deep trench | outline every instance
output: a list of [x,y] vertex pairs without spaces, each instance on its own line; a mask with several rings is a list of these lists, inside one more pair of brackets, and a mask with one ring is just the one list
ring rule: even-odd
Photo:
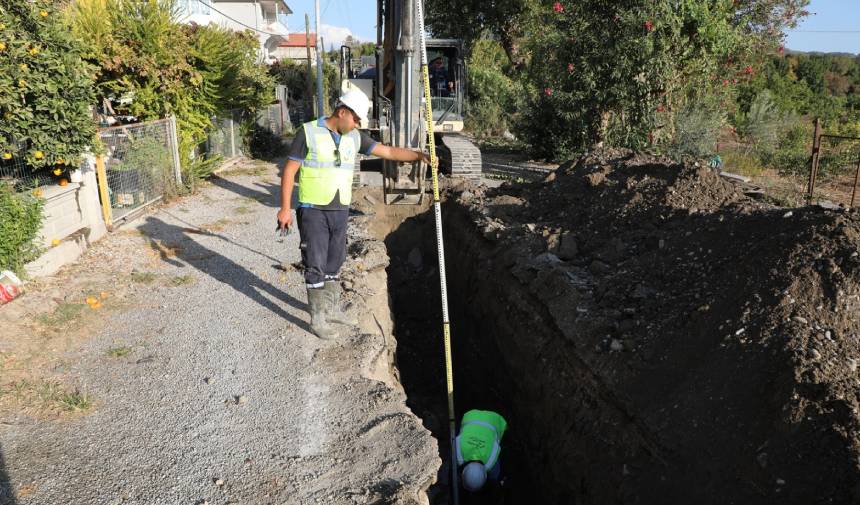
[[[443,463],[437,483],[429,494],[432,505],[452,503],[450,493],[450,442],[448,430],[446,385],[439,276],[433,211],[425,208],[387,207],[388,233],[383,237],[390,259],[387,275],[397,341],[396,362],[407,397],[408,405],[437,439]],[[495,303],[492,299],[469,297],[467,284],[476,277],[469,273],[472,263],[463,260],[462,252],[448,252],[446,259],[454,368],[454,393],[457,424],[465,411],[475,408],[496,411],[505,417],[509,425],[502,442],[503,485],[487,487],[476,495],[460,490],[460,502],[464,504],[543,503],[541,490],[535,487],[521,428],[514,420],[514,412],[528,411],[530,406],[515,404],[528,400],[511,390],[511,382],[499,356],[500,350],[495,344],[497,338],[509,338],[482,315],[494,312],[483,305]],[[470,231],[461,225],[445,230],[445,243],[457,246]]]

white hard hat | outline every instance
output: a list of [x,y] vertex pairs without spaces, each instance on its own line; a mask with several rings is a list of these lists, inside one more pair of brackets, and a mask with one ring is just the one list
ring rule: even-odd
[[476,492],[482,488],[486,481],[486,471],[485,466],[480,462],[474,461],[467,464],[464,468],[462,474],[464,488],[471,492]]
[[368,111],[370,108],[370,101],[366,95],[361,91],[357,89],[352,89],[343,94],[337,102],[347,107],[357,114],[362,121],[368,121]]

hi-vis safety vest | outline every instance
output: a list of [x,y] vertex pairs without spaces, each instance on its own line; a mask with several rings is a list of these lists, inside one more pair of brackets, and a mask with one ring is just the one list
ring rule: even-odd
[[492,411],[470,410],[464,414],[460,432],[456,439],[456,448],[458,465],[462,465],[471,461],[480,461],[488,471],[497,463],[500,452],[500,441],[506,429],[507,424],[503,417]]
[[[356,156],[361,140],[360,134],[356,129],[340,137],[339,145],[335,144],[331,131],[324,126],[318,126],[318,119],[303,125],[308,151],[299,171],[299,202],[314,205],[325,205],[331,203],[335,195],[339,190],[339,200],[342,205],[349,205],[351,201],[353,174]],[[337,157],[335,152],[338,148],[340,155],[340,167],[336,164]]]

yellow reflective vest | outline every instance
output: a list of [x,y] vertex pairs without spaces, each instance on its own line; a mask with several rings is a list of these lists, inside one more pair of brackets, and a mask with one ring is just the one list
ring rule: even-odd
[[299,202],[314,205],[328,205],[339,191],[339,202],[343,205],[350,205],[351,199],[354,167],[357,153],[361,143],[359,130],[354,130],[340,137],[339,144],[334,143],[333,132],[324,126],[319,126],[319,119],[303,124],[308,151],[299,171]]

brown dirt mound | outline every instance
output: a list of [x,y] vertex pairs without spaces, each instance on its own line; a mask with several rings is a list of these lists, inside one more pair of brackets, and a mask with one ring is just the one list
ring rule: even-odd
[[463,227],[461,217],[475,222],[484,237],[451,236],[449,264],[461,265],[461,274],[452,276],[471,300],[495,296],[499,309],[480,308],[482,319],[494,321],[491,330],[510,379],[498,378],[515,394],[528,396],[511,414],[525,431],[535,432],[524,441],[533,458],[530,464],[552,503],[860,503],[860,339],[860,215],[855,211],[832,211],[811,207],[795,209],[778,208],[749,198],[706,167],[623,151],[602,151],[562,166],[542,183],[493,189],[457,188],[449,195],[448,228]]

